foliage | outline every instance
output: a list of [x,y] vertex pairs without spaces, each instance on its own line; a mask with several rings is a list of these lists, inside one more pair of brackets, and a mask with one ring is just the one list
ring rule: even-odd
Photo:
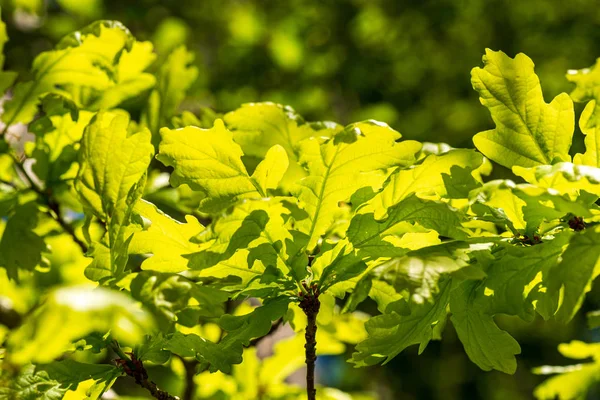
[[[268,102],[246,104],[227,114],[180,112],[184,95],[198,75],[187,49],[176,46],[166,58],[155,57],[150,42],[138,42],[120,22],[99,21],[62,39],[54,49],[37,55],[30,76],[13,83],[14,73],[0,73],[0,87],[7,87],[1,155],[0,336],[2,343],[2,396],[10,399],[100,397],[126,374],[155,398],[176,398],[148,376],[149,365],[185,375],[182,398],[304,398],[304,390],[286,380],[306,362],[308,399],[314,399],[314,364],[316,356],[344,354],[347,347],[355,349],[349,361],[357,367],[389,362],[407,348],[416,344],[420,353],[441,336],[449,320],[470,359],[483,370],[515,373],[521,345],[495,322],[496,315],[509,315],[529,323],[537,317],[567,323],[575,316],[598,274],[600,174],[594,113],[597,72],[593,69],[569,75],[577,86],[571,97],[563,93],[546,105],[532,60],[520,53],[515,58],[487,49],[483,67],[472,70],[472,83],[496,128],[474,135],[475,150],[407,140],[383,121],[366,120],[344,126],[330,122],[308,122],[290,107]],[[583,396],[597,368],[593,362],[550,380],[534,392],[540,398]],[[587,149],[571,158],[575,113],[572,100],[590,102],[581,116]],[[573,359],[596,355],[595,345],[573,344],[560,350]],[[17,123],[26,124],[32,136],[23,147],[7,134]],[[488,180],[494,162],[512,170],[512,180]],[[274,344],[271,356],[258,355],[261,345],[278,334],[290,335]],[[367,317],[360,309],[370,297],[380,313]],[[320,398],[341,398],[337,388],[318,388]],[[559,390],[564,381],[580,382],[572,393]],[[350,398],[371,398],[372,393],[349,393]],[[141,113],[130,110],[131,101],[143,105]]]

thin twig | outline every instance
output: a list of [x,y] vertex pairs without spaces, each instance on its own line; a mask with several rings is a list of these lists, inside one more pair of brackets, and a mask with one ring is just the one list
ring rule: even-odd
[[79,246],[83,253],[87,253],[87,246],[82,240],[77,237],[75,232],[72,226],[64,220],[58,204],[54,201],[51,196],[46,197],[46,202],[49,208],[52,213],[49,213],[63,229],[67,233],[71,236],[73,241]]
[[71,236],[73,241],[79,246],[83,253],[87,253],[87,245],[82,240],[77,237],[73,228],[64,218],[61,212],[59,204],[52,197],[48,190],[45,191],[38,187],[25,169],[21,161],[14,155],[12,155],[15,166],[20,174],[29,186],[29,188],[41,197],[48,207],[48,211],[47,214],[57,222],[65,232]]
[[115,360],[126,374],[134,378],[136,383],[147,390],[155,398],[159,400],[180,400],[179,397],[171,395],[169,393],[158,388],[154,382],[149,380],[147,372],[141,360],[136,358],[133,353],[124,353],[116,341],[113,341],[112,346],[111,346],[120,358]]

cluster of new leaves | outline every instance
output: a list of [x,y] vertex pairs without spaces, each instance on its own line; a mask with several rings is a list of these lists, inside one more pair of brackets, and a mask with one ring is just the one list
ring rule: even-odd
[[[301,302],[309,297],[318,298],[317,354],[342,354],[348,344],[357,346],[349,362],[361,367],[388,361],[413,344],[422,352],[432,339],[439,339],[449,318],[470,359],[483,369],[514,373],[520,345],[493,321],[496,314],[512,315],[530,322],[536,314],[566,322],[577,312],[597,272],[596,265],[600,255],[600,215],[596,202],[600,196],[599,150],[596,129],[596,72],[573,74],[575,101],[590,101],[580,119],[587,146],[585,154],[569,155],[574,126],[572,98],[563,93],[547,105],[530,59],[521,53],[513,59],[500,52],[486,51],[483,67],[472,70],[472,82],[496,127],[473,137],[478,151],[401,139],[401,134],[380,121],[365,121],[343,126],[330,122],[307,122],[290,108],[271,103],[247,104],[226,115],[179,113],[179,106],[197,73],[185,48],[176,49],[157,66],[151,43],[136,41],[121,24],[103,20],[62,40],[55,49],[37,56],[30,79],[13,85],[15,75],[9,72],[0,73],[0,88],[12,88],[4,104],[0,184],[1,239],[0,246],[0,340],[3,344],[2,394],[6,397],[59,399],[69,395],[99,398],[124,373],[155,395],[157,387],[149,381],[142,363],[190,369],[185,398],[209,398],[219,391],[224,398],[303,398],[302,389],[283,382],[304,363],[304,333],[309,338],[310,316]],[[257,357],[256,344],[273,330],[291,335],[275,345],[271,357]],[[483,180],[491,171],[492,161],[513,170],[516,180]],[[367,320],[356,308],[371,297],[381,313]],[[550,382],[535,393],[543,399],[558,394]],[[325,389],[322,398],[339,398],[336,389]],[[117,365],[107,363],[107,349],[117,354]],[[0,30],[0,44],[6,41],[5,31]],[[120,346],[132,348],[129,357]]]

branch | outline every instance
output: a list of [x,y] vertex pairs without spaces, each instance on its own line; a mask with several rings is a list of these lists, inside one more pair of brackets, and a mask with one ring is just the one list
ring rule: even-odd
[[137,359],[133,353],[124,353],[120,348],[117,342],[113,340],[112,348],[120,358],[116,359],[116,363],[120,366],[126,374],[134,378],[136,383],[150,392],[153,397],[159,400],[180,400],[179,397],[171,395],[169,393],[158,388],[154,382],[149,380],[147,372],[141,360]]
[[49,192],[43,190],[36,185],[25,169],[21,161],[17,157],[13,155],[13,161],[19,173],[23,178],[32,190],[42,198],[50,210],[46,213],[57,222],[65,232],[71,236],[73,241],[79,246],[83,253],[87,253],[87,245],[82,240],[77,237],[73,228],[70,224],[67,223],[62,215],[59,205],[53,198]]
[[303,282],[304,287],[308,293],[301,296],[301,301],[299,306],[304,312],[307,317],[307,325],[305,333],[305,360],[307,367],[306,382],[307,400],[316,400],[315,374],[316,352],[316,341],[317,325],[316,320],[320,308],[319,293],[318,287],[314,284],[309,287]]
[[59,204],[55,202],[52,197],[48,196],[45,199],[48,206],[52,213],[49,213],[63,229],[67,233],[71,236],[73,241],[79,246],[83,253],[87,253],[87,245],[82,240],[77,237],[73,228],[70,224],[65,221],[60,210]]

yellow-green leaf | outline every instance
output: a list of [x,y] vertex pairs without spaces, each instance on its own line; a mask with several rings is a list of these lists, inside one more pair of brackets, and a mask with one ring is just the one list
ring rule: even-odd
[[471,81],[474,88],[479,94],[481,103],[489,109],[496,128],[477,134],[473,139],[476,147],[487,157],[508,168],[515,166],[532,167],[538,165],[550,164],[556,161],[570,161],[569,153],[574,127],[574,117],[573,102],[566,93],[559,94],[550,104],[545,103],[539,79],[534,72],[534,65],[530,58],[520,52],[514,59],[501,52],[495,52],[487,49],[483,58],[484,68],[474,68],[471,73]]

